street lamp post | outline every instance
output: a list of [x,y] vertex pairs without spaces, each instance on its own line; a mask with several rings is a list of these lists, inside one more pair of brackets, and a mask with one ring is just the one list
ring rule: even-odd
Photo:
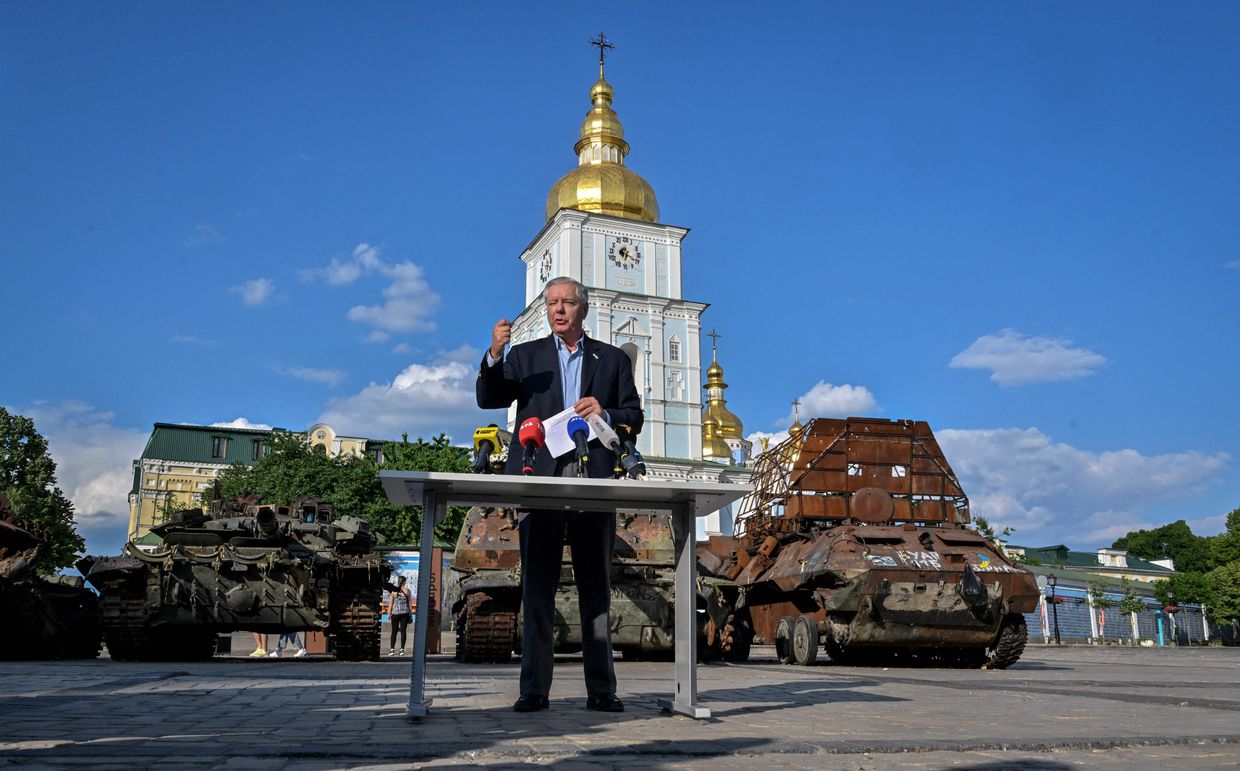
[[1059,622],[1058,621],[1058,604],[1056,594],[1057,577],[1053,574],[1047,576],[1047,583],[1051,590],[1051,599],[1054,629],[1054,634],[1056,645],[1061,645]]

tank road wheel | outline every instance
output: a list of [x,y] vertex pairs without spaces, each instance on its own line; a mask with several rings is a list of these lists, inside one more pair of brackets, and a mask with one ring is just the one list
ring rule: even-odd
[[1023,615],[1013,613],[1005,617],[1003,621],[993,646],[987,649],[984,664],[985,668],[992,669],[1004,669],[1017,661],[1022,654],[1028,639],[1027,626]]
[[509,661],[515,644],[516,626],[516,609],[485,592],[478,591],[468,595],[464,608],[458,617],[457,644],[457,656],[460,661],[472,663],[505,663]]
[[755,635],[752,623],[747,610],[742,609],[733,616],[725,627],[724,637],[725,645],[723,656],[725,661],[734,662],[746,662],[749,658],[753,639]]
[[117,661],[136,661],[149,660],[157,650],[151,639],[151,630],[147,625],[145,587],[140,581],[130,580],[121,585],[102,592],[99,602],[103,625],[103,636],[110,658]]
[[793,634],[796,621],[792,616],[782,616],[777,624],[775,634],[775,645],[777,657],[781,664],[789,664],[793,662]]
[[817,624],[813,617],[806,615],[802,615],[796,619],[792,634],[792,656],[795,663],[805,666],[811,665],[816,661],[819,643]]

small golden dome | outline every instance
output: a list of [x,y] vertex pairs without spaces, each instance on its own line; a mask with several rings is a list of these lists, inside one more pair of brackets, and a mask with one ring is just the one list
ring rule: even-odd
[[623,165],[630,148],[624,137],[624,129],[611,104],[614,94],[614,88],[605,80],[600,65],[600,79],[591,87],[590,96],[593,106],[583,121],[574,151],[578,157],[579,166],[562,177],[552,187],[547,198],[546,216],[549,221],[562,207],[651,222],[658,222],[659,208],[653,189],[645,179]]
[[725,460],[730,462],[732,458],[731,448],[727,444],[718,434],[718,420],[708,413],[703,419],[703,458],[708,459]]
[[737,416],[726,408],[726,401],[722,392],[729,386],[723,381],[724,371],[717,359],[717,350],[712,343],[712,363],[706,372],[707,378],[705,385],[707,396],[704,415],[704,431],[707,419],[715,422],[715,434],[722,439],[741,439],[744,435],[743,424]]

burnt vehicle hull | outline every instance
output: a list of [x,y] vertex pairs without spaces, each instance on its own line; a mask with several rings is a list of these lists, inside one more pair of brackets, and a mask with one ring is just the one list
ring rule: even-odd
[[1023,651],[1027,634],[1022,614],[1034,610],[1040,593],[1033,576],[969,526],[968,501],[926,423],[852,418],[845,420],[813,419],[802,431],[760,457],[755,473],[755,492],[742,501],[737,537],[715,537],[699,547],[699,560],[740,587],[737,614],[747,613],[760,640],[773,643],[782,662],[813,664],[820,649],[840,663],[897,663],[1002,668],[1014,663]]
[[46,540],[40,532],[23,528],[17,524],[18,516],[4,494],[0,492],[0,618],[4,619],[5,633],[0,636],[0,660],[25,659],[74,659],[95,658],[100,651],[101,631],[99,611],[95,594],[83,587],[80,577],[61,576],[39,577],[32,566],[46,547]]
[[391,569],[373,549],[378,540],[365,523],[348,516],[333,520],[333,509],[327,504],[304,498],[289,506],[241,504],[205,515],[196,510],[177,512],[169,523],[155,529],[165,543],[149,552],[128,543],[120,557],[82,559],[78,567],[99,591],[105,638],[110,655],[117,660],[199,660],[213,656],[219,632],[246,631],[274,634],[297,631],[317,631],[327,633],[336,660],[378,660],[380,647],[380,598]]
[[[506,662],[521,646],[519,539],[514,510],[476,507],[468,512],[457,544],[452,569],[464,574],[452,606],[457,634],[456,658],[468,662]],[[611,574],[611,636],[613,648],[627,659],[671,658],[674,650],[674,556],[670,519],[666,513],[619,513]],[[749,639],[728,629],[729,608],[735,604],[736,588],[728,581],[720,588],[709,578],[701,578],[698,585],[699,651],[703,659],[748,655]],[[569,549],[566,545],[555,600],[555,652],[562,653],[579,652],[581,644],[578,598]]]

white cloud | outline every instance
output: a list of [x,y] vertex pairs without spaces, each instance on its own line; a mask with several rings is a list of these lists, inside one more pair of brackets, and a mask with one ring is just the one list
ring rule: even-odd
[[169,338],[168,342],[176,344],[186,344],[197,345],[205,347],[216,347],[220,345],[218,341],[210,339],[186,335],[177,334]]
[[196,225],[194,232],[186,241],[185,246],[192,248],[219,242],[226,240],[216,229],[208,225]]
[[411,347],[406,342],[402,342],[394,346],[392,350],[393,354],[401,355],[409,353],[411,351]]
[[[865,386],[843,385],[834,385],[821,380],[808,391],[797,398],[800,404],[798,411],[802,423],[816,417],[840,417],[861,416],[875,413],[881,409],[871,392]],[[795,414],[791,409],[784,419],[776,421],[776,425],[789,426],[793,423]]]
[[338,386],[348,378],[347,373],[336,369],[327,369],[307,367],[292,367],[288,368],[276,368],[277,372],[308,382],[319,383],[333,387]]
[[[344,433],[383,439],[396,439],[406,432],[412,437],[430,437],[442,432],[458,439],[470,436],[477,426],[492,422],[505,422],[503,411],[484,411],[477,408],[474,389],[475,366],[441,356],[433,364],[412,363],[396,375],[390,383],[371,383],[354,395],[331,400],[319,419]],[[474,348],[472,358],[480,357],[481,353]]]
[[1059,381],[1080,378],[1091,374],[1107,360],[1102,356],[1083,348],[1072,348],[1071,340],[1028,336],[1011,329],[1004,329],[996,335],[986,335],[978,338],[967,348],[954,356],[949,365],[953,368],[988,369],[992,371],[990,379],[1002,386],[1013,386],[1041,382]]
[[1132,449],[1093,452],[1058,443],[1037,429],[1008,428],[981,430],[946,429],[935,432],[941,446],[969,496],[974,515],[986,517],[998,529],[1007,526],[1015,527],[1014,541],[1028,546],[1063,542],[1080,549],[1110,544],[1115,538],[1131,530],[1151,526],[1144,512],[1156,503],[1191,497],[1213,482],[1230,462],[1228,453],[1205,453],[1193,451],[1147,455]]
[[440,299],[425,280],[422,268],[410,261],[391,263],[383,261],[379,247],[360,242],[354,249],[350,260],[344,261],[333,258],[327,267],[301,270],[303,280],[321,279],[328,284],[337,286],[352,283],[364,275],[377,275],[389,279],[389,285],[383,289],[384,302],[378,304],[353,306],[347,313],[347,319],[372,327],[367,342],[384,342],[390,333],[402,333],[433,330],[436,326],[430,319],[438,309]]
[[762,446],[762,438],[767,439],[767,450],[772,449],[787,439],[789,435],[787,431],[782,431],[773,433],[758,431],[746,436],[746,439],[752,443],[753,447],[753,454],[755,458],[763,451]]
[[392,336],[388,333],[378,329],[373,329],[363,338],[364,342],[371,343],[380,343],[385,342]]
[[1231,269],[1240,270],[1240,260],[1234,260],[1225,264],[1225,267]]
[[265,430],[271,430],[272,426],[260,423],[254,423],[243,417],[238,417],[231,421],[223,422],[215,422],[208,425],[214,427]]
[[243,304],[247,306],[255,306],[264,304],[270,297],[274,291],[275,287],[273,280],[268,278],[258,278],[230,287],[228,291],[241,296]]
[[88,537],[87,553],[92,553],[93,547],[88,534],[102,533],[105,541],[109,544],[119,536],[122,540],[127,531],[129,514],[128,495],[133,479],[132,460],[140,457],[150,432],[116,426],[114,413],[99,410],[79,400],[55,403],[40,402],[26,408],[10,408],[12,412],[34,419],[36,429],[47,439],[52,457],[56,463],[58,485],[73,503],[80,532]]

